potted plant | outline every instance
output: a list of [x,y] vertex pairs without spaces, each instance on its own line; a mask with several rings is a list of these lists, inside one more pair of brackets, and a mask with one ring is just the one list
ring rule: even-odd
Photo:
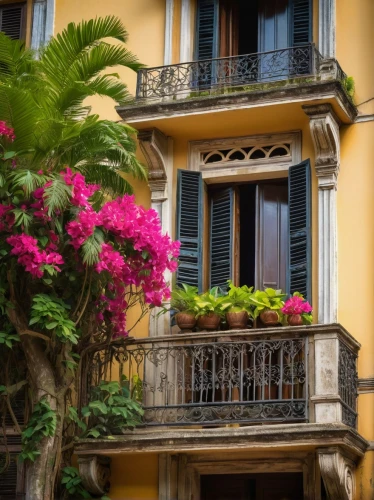
[[226,317],[226,321],[230,329],[243,329],[247,328],[248,321],[249,317],[252,317],[252,306],[250,300],[249,300],[252,294],[253,287],[250,288],[246,285],[239,287],[234,286],[232,282],[228,281],[229,284],[228,289],[228,293],[224,298],[221,304],[221,308],[225,313]]
[[170,309],[178,311],[175,316],[176,322],[181,331],[192,330],[196,326],[195,307],[195,299],[198,294],[198,289],[197,287],[182,283],[181,287],[176,287],[171,293]]
[[197,320],[197,326],[202,330],[217,330],[220,324],[221,318],[223,314],[221,307],[221,305],[225,297],[221,295],[219,287],[215,287],[210,290],[202,294],[195,297],[195,313]]
[[261,321],[267,326],[274,326],[282,322],[282,312],[281,310],[284,305],[283,299],[288,295],[282,293],[282,290],[275,290],[271,288],[267,288],[263,291],[257,290],[250,296],[250,301],[255,307],[253,314],[254,318],[260,317]]
[[287,300],[284,305],[282,309],[282,313],[286,316],[288,325],[293,326],[298,326],[312,323],[312,308],[308,301],[307,302],[299,292],[295,292],[292,297]]

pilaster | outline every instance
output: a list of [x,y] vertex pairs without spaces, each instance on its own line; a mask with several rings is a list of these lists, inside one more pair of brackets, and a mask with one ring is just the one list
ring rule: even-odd
[[319,0],[319,50],[324,57],[329,58],[335,58],[336,42],[336,0]]
[[[151,207],[156,210],[159,216],[163,233],[171,234],[171,207],[168,193],[171,192],[173,169],[173,144],[172,139],[165,136],[162,132],[155,128],[140,131],[138,135],[139,144],[148,165],[148,182],[151,193]],[[170,323],[168,314],[157,316],[158,309],[155,307],[150,316],[150,336],[160,336],[169,331]],[[171,273],[167,272],[164,279],[171,281]]]
[[321,105],[303,106],[304,111],[310,117],[310,128],[315,150],[315,170],[318,181],[318,234],[319,258],[318,267],[319,271],[318,294],[318,323],[335,323],[337,319],[337,218],[336,195],[337,184],[340,162],[340,155],[339,120],[335,115],[330,104]]

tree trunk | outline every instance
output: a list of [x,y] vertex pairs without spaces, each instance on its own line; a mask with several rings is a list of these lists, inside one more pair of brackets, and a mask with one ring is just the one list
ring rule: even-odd
[[56,412],[57,422],[56,431],[54,437],[46,437],[38,444],[37,449],[40,453],[33,464],[28,459],[25,463],[26,475],[26,495],[25,500],[53,500],[57,470],[59,466],[64,412],[64,395],[58,392],[56,377],[56,372],[53,368],[48,358],[47,351],[44,341],[31,336],[28,329],[27,322],[20,307],[17,306],[13,309],[8,309],[8,316],[20,336],[23,350],[25,355],[29,377],[30,386],[34,402],[38,402],[43,396],[47,400],[52,410]]

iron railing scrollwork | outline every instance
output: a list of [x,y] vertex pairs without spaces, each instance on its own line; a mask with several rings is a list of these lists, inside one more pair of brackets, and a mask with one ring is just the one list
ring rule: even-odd
[[301,46],[266,52],[203,60],[172,65],[141,69],[138,74],[136,98],[141,100],[156,99],[167,97],[175,97],[183,93],[188,97],[204,91],[213,92],[220,89],[238,88],[253,84],[261,84],[299,77],[305,77],[318,74],[322,56],[312,43]]
[[347,425],[356,428],[357,422],[357,390],[358,384],[357,361],[357,356],[348,346],[341,341],[339,343],[339,354],[338,377],[339,394],[342,402],[342,421]]
[[[308,405],[307,338],[256,341],[240,340],[205,339],[202,334],[195,344],[176,340],[171,344],[162,340],[155,342],[133,342],[115,352],[114,357],[121,365],[122,372],[126,377],[132,391],[133,381],[141,381],[141,389],[144,412],[144,425],[150,426],[171,425],[205,425],[229,423],[246,423],[268,421],[306,421],[308,417]],[[91,366],[93,367],[102,361],[97,359]]]

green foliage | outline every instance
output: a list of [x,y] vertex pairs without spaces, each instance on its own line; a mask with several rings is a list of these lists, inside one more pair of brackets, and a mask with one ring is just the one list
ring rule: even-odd
[[19,456],[20,461],[29,460],[34,461],[40,453],[37,449],[38,444],[43,438],[54,435],[55,433],[57,421],[56,412],[52,410],[49,403],[44,396],[35,406],[26,428],[22,433],[22,451]]
[[223,316],[222,305],[226,298],[222,293],[219,287],[213,287],[212,289],[206,292],[195,297],[195,304],[194,309],[196,318],[212,313],[218,314],[219,316]]
[[271,288],[266,288],[265,291],[256,290],[250,298],[250,302],[255,306],[253,313],[253,317],[256,318],[264,311],[269,310],[273,310],[277,311],[281,320],[282,314],[280,310],[284,305],[284,299],[286,298],[287,294],[282,293],[282,290],[275,290]]
[[342,82],[345,89],[349,97],[353,100],[355,92],[355,82],[353,77],[346,77]]
[[195,299],[198,294],[198,289],[197,287],[182,283],[182,287],[178,287],[174,289],[171,294],[170,308],[181,312],[193,312],[196,304]]
[[113,381],[101,381],[100,386],[92,388],[90,400],[88,406],[82,408],[82,416],[88,419],[87,431],[81,437],[109,437],[113,434],[117,434],[126,428],[133,428],[141,423],[141,418],[144,412],[139,403],[132,398],[129,390],[126,384]]
[[[62,471],[62,477],[61,484],[63,485],[70,495],[72,495],[74,499],[91,499],[92,497],[88,491],[83,487],[82,482],[78,469],[74,467],[64,467]],[[109,496],[103,495],[99,500],[110,500]]]
[[9,329],[14,333],[10,333],[6,331],[0,331],[0,344],[5,344],[8,348],[12,349],[13,346],[15,342],[19,342],[21,340],[16,332],[15,334],[13,329]]
[[[131,184],[122,177],[123,172],[140,179],[146,180],[146,171],[136,158],[135,130],[124,124],[99,119],[98,115],[90,114],[90,107],[84,104],[87,98],[95,95],[108,97],[117,104],[124,105],[131,99],[126,86],[117,73],[105,74],[105,69],[120,66],[136,71],[142,66],[133,54],[126,49],[127,32],[120,20],[112,15],[76,24],[70,23],[64,31],[51,40],[37,56],[23,44],[0,33],[0,116],[15,132],[15,142],[3,141],[3,158],[6,162],[15,161],[17,167],[9,177],[0,169],[0,194],[5,194],[11,184],[22,189],[25,197],[49,180],[66,165],[85,174],[88,182],[101,184],[104,194],[119,195],[132,191]],[[67,187],[57,178],[49,188],[49,213],[63,204],[67,195]],[[17,224],[25,226],[30,223],[26,216],[18,212]],[[110,43],[109,38],[115,39],[116,43]],[[104,196],[98,193],[96,197]]]
[[31,318],[29,324],[31,325],[35,324],[47,331],[53,331],[62,343],[69,341],[75,345],[78,341],[78,332],[76,329],[75,324],[69,317],[68,311],[70,310],[70,306],[61,299],[56,297],[50,296],[43,294],[38,294],[33,297],[31,309]]
[[229,280],[228,294],[225,297],[221,304],[221,309],[226,312],[237,312],[246,311],[252,317],[252,305],[250,299],[252,296],[253,287],[249,287],[245,285],[241,287],[237,287]]

